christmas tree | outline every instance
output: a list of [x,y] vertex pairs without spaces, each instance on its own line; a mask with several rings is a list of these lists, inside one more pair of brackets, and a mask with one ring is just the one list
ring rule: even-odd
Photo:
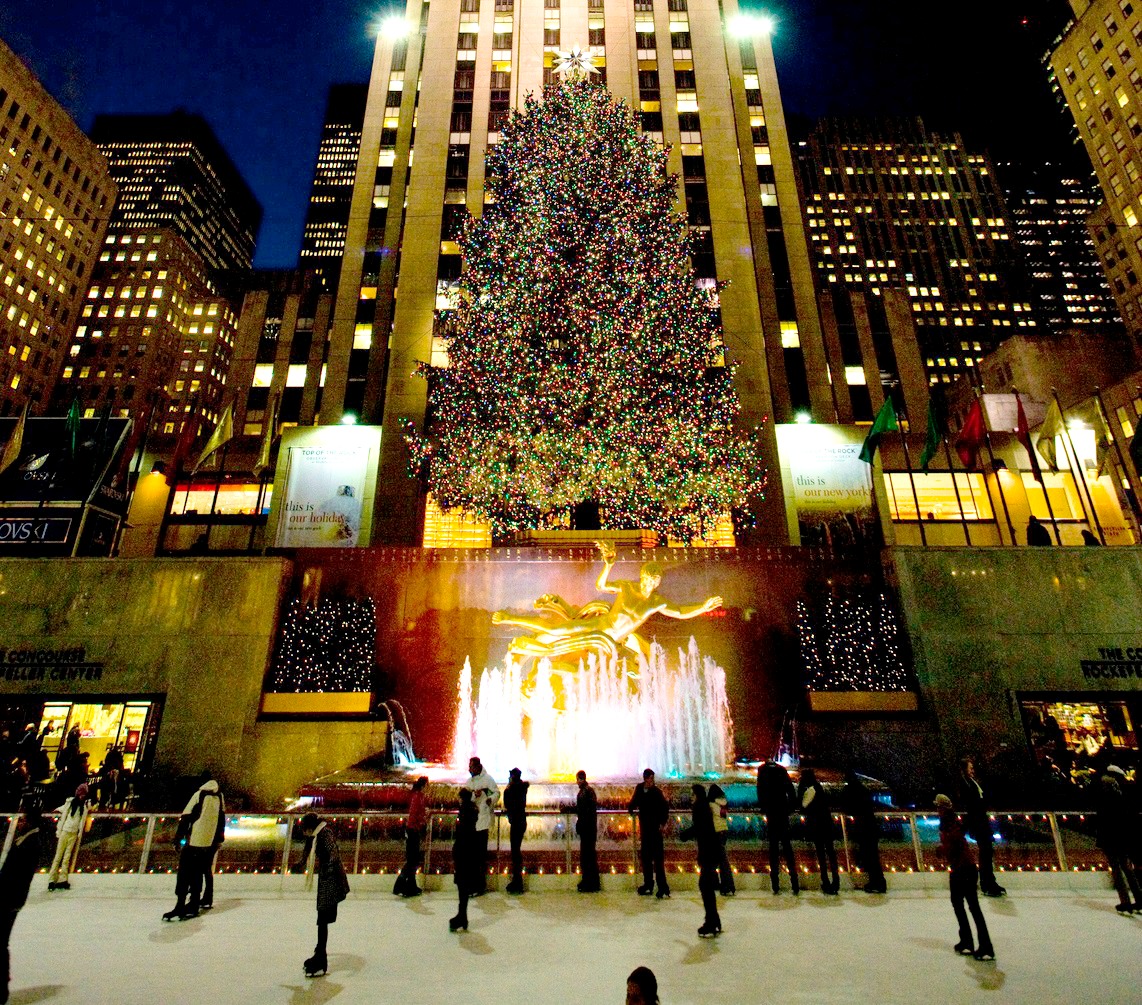
[[497,536],[520,529],[560,526],[575,505],[597,504],[603,528],[648,528],[684,541],[703,534],[722,514],[745,507],[764,485],[755,439],[733,428],[739,409],[731,367],[723,365],[717,290],[695,285],[685,218],[674,209],[677,178],[666,171],[666,153],[639,132],[637,117],[596,82],[579,75],[549,89],[542,103],[529,95],[523,110],[514,113],[487,158],[489,200],[480,218],[467,220],[459,243],[467,266],[458,283],[458,305],[440,319],[450,366],[421,367],[430,387],[426,430],[407,430],[415,468],[442,509],[459,507],[488,521]]

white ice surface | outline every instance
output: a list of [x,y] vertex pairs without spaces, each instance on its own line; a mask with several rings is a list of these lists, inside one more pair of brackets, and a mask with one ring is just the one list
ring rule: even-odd
[[19,916],[12,940],[12,1003],[163,1005],[167,1003],[516,1003],[622,1003],[626,973],[646,963],[659,975],[662,1004],[918,1002],[1142,1003],[1142,918],[1120,918],[1108,891],[1027,893],[982,903],[999,957],[995,964],[978,963],[953,954],[956,926],[945,893],[917,890],[877,898],[850,891],[837,898],[749,893],[720,904],[725,933],[715,941],[696,938],[702,914],[697,893],[677,891],[670,901],[655,902],[624,891],[591,896],[549,891],[512,898],[497,892],[472,902],[468,934],[450,935],[447,923],[456,906],[451,888],[405,902],[378,892],[350,898],[330,932],[330,975],[306,981],[300,964],[313,948],[315,911],[308,898],[251,893],[218,876],[215,909],[197,920],[166,925],[159,920],[174,898],[158,898],[155,886],[115,896],[94,877],[74,876],[72,892],[47,894],[39,876],[29,903]]

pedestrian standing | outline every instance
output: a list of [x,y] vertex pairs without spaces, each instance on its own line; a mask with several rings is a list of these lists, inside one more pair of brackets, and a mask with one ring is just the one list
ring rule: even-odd
[[218,785],[208,772],[203,772],[204,781],[188,802],[180,818],[176,839],[182,846],[176,880],[176,907],[163,915],[163,921],[180,921],[198,916],[201,904],[205,874],[217,848],[224,838],[225,818],[224,801]]
[[459,807],[452,851],[453,857],[453,874],[458,893],[458,912],[449,922],[450,932],[468,931],[467,906],[480,869],[477,859],[479,848],[477,833],[478,812],[475,806],[471,790],[464,788],[459,791]]
[[822,894],[835,896],[839,890],[839,879],[838,866],[833,837],[833,821],[827,793],[817,778],[812,768],[803,768],[798,789],[798,800],[807,825],[807,829],[816,849]]
[[313,813],[307,813],[300,821],[301,830],[306,839],[303,855],[307,862],[307,883],[313,876],[317,877],[316,899],[318,939],[313,956],[303,962],[304,972],[309,979],[328,973],[327,946],[329,925],[336,922],[339,904],[346,899],[350,889],[336,839],[326,822]]
[[1006,889],[998,884],[994,871],[994,851],[992,825],[988,812],[984,790],[977,777],[972,758],[964,757],[961,761],[961,782],[962,804],[965,814],[967,832],[976,843],[979,855],[979,872],[980,890],[987,897],[1003,897],[1006,893]]
[[627,977],[626,1000],[626,1005],[659,1005],[657,980],[653,972],[645,966],[639,966]]
[[70,890],[69,874],[75,847],[83,831],[87,817],[89,789],[88,784],[80,784],[72,795],[56,810],[59,815],[56,827],[56,849],[49,872],[48,891]]
[[880,825],[875,813],[875,804],[871,794],[855,771],[849,770],[846,774],[846,784],[841,797],[843,810],[852,820],[852,834],[857,846],[856,851],[858,866],[866,875],[865,893],[882,895],[887,889],[879,852]]
[[[941,794],[936,797],[935,803],[940,819],[940,845],[949,868],[949,886],[950,896],[959,927],[959,940],[954,948],[957,953],[988,961],[995,959],[995,954],[977,894],[978,869],[965,835],[964,827],[956,815],[952,801],[948,796]],[[964,904],[976,923],[977,937],[973,944],[972,931]]]
[[417,872],[423,862],[422,842],[426,834],[427,822],[427,811],[426,788],[429,780],[427,776],[420,776],[413,783],[404,831],[405,835],[405,861],[394,886],[393,893],[405,897],[415,897],[421,894],[416,879]]
[[1142,858],[1139,853],[1138,820],[1123,788],[1126,780],[1124,769],[1111,763],[1098,779],[1096,797],[1096,841],[1107,858],[1113,883],[1120,901],[1115,910],[1124,914],[1142,911]]
[[788,867],[793,895],[799,895],[799,881],[790,838],[789,816],[796,806],[796,792],[786,768],[771,758],[759,768],[757,780],[757,799],[760,812],[765,816],[769,848],[769,865],[771,886],[774,896],[780,893],[780,853],[783,852]]
[[576,801],[576,829],[580,842],[580,867],[581,877],[576,890],[581,893],[593,893],[601,891],[597,853],[597,797],[595,791],[588,783],[585,771],[579,770],[576,776],[578,791]]
[[722,927],[717,907],[717,872],[722,852],[721,845],[714,827],[712,809],[703,785],[695,784],[691,787],[692,799],[692,824],[682,835],[682,839],[692,839],[696,841],[699,872],[699,889],[702,897],[705,914],[704,921],[697,934],[703,938],[715,937],[721,933]]
[[654,882],[658,884],[657,899],[665,899],[671,897],[665,871],[663,838],[669,818],[669,802],[655,783],[655,772],[648,767],[643,773],[643,783],[636,787],[628,806],[628,812],[638,814],[643,875],[643,884],[637,890],[639,895],[648,896],[654,892]]
[[18,821],[18,833],[0,870],[0,939],[3,945],[3,970],[4,982],[0,992],[0,1003],[5,1003],[9,1000],[10,964],[9,943],[16,917],[25,904],[32,881],[40,862],[43,824],[40,807],[33,803],[27,806]]
[[716,783],[709,787],[707,794],[711,809],[714,828],[720,845],[720,859],[718,868],[719,888],[722,895],[729,897],[736,896],[736,886],[733,871],[728,858],[727,845],[729,833],[728,800],[723,789]]
[[523,781],[520,768],[512,768],[509,773],[509,781],[503,796],[505,810],[509,823],[510,851],[512,878],[506,889],[507,894],[524,894],[523,875],[522,841],[526,831],[526,802],[529,782]]
[[478,868],[470,892],[471,896],[481,896],[486,892],[487,876],[487,864],[489,832],[495,807],[500,797],[499,787],[490,774],[486,772],[479,758],[473,756],[469,762],[470,777],[464,785],[471,792],[473,803],[477,814],[474,844],[474,860]]

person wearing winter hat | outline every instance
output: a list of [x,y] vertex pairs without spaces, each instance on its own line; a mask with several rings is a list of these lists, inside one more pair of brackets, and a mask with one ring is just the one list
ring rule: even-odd
[[[949,869],[949,891],[959,928],[959,940],[954,948],[957,953],[971,956],[980,961],[994,961],[995,954],[985,920],[979,903],[977,885],[979,874],[974,856],[966,839],[964,827],[956,814],[952,800],[946,795],[940,794],[935,797],[935,806],[939,814],[940,845]],[[976,924],[978,939],[974,944],[965,904]]]
[[48,891],[70,890],[69,873],[75,856],[74,851],[82,833],[87,819],[89,788],[85,782],[77,786],[73,795],[67,798],[57,811],[59,815],[56,827],[57,846],[49,872]]

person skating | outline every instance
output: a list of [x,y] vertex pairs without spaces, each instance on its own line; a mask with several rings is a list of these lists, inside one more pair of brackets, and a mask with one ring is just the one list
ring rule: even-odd
[[326,822],[315,814],[309,812],[300,820],[300,829],[306,840],[302,856],[307,862],[307,877],[317,876],[316,900],[318,937],[313,956],[303,962],[305,976],[311,978],[328,973],[327,946],[329,925],[336,922],[339,904],[346,899],[350,889],[336,839]]
[[422,843],[427,829],[427,813],[426,788],[429,780],[427,776],[419,776],[413,784],[405,826],[405,861],[393,888],[393,893],[407,898],[418,896],[422,893],[416,882],[416,874],[423,862]]
[[1006,894],[1006,889],[998,884],[994,872],[994,851],[992,827],[988,812],[984,791],[976,775],[973,761],[969,756],[961,759],[961,792],[967,832],[977,844],[979,857],[979,872],[980,890],[985,896],[1000,897]]
[[818,862],[822,894],[835,895],[839,892],[839,879],[838,866],[833,837],[833,822],[827,794],[812,768],[803,768],[798,789],[798,801],[806,822],[808,832],[814,844]]
[[871,794],[855,771],[846,772],[846,784],[842,794],[842,809],[852,820],[852,834],[857,846],[856,851],[858,864],[868,877],[863,891],[870,894],[884,894],[887,889],[879,852],[880,825],[875,813],[875,804]]
[[722,927],[717,907],[717,872],[721,859],[722,847],[714,826],[712,810],[706,791],[702,785],[695,783],[692,787],[692,824],[680,837],[684,839],[692,839],[696,842],[699,871],[699,889],[702,897],[705,916],[703,924],[698,930],[698,935],[704,938],[715,937],[721,933]]
[[647,896],[654,892],[654,883],[658,883],[657,899],[670,898],[670,891],[665,872],[663,836],[669,819],[669,804],[665,796],[655,783],[655,772],[648,767],[643,773],[643,783],[636,787],[628,806],[628,811],[639,817],[640,845],[643,873],[643,885],[638,888],[639,895]]
[[505,891],[510,894],[524,894],[523,875],[522,841],[526,830],[526,801],[529,782],[523,781],[521,770],[513,767],[509,772],[509,781],[503,793],[504,808],[509,822],[510,855],[512,878]]
[[18,833],[0,871],[0,939],[3,945],[3,968],[4,982],[0,991],[0,1004],[9,1001],[10,965],[9,943],[13,927],[19,912],[25,905],[32,881],[40,861],[43,825],[40,807],[35,804],[29,804],[18,822]]
[[458,892],[458,910],[456,915],[449,920],[449,927],[451,932],[468,931],[467,906],[480,869],[477,859],[479,848],[477,836],[478,811],[475,807],[472,792],[466,788],[459,791],[459,808],[452,849],[454,882]]
[[486,892],[487,876],[487,855],[489,832],[493,817],[494,809],[500,798],[500,789],[490,774],[486,772],[479,758],[473,756],[469,762],[470,777],[464,785],[471,792],[473,803],[477,813],[474,844],[474,860],[478,867],[470,892],[472,896],[481,896]]
[[714,828],[720,844],[720,860],[718,868],[719,889],[722,895],[731,897],[736,895],[736,885],[732,868],[728,858],[727,847],[729,833],[728,800],[723,789],[716,783],[710,786],[706,794],[710,804]]
[[576,776],[578,791],[576,801],[576,831],[580,840],[580,867],[581,877],[577,887],[579,893],[593,893],[601,891],[597,854],[597,797],[595,791],[588,783],[585,771],[579,770]]
[[628,975],[626,989],[625,1005],[659,1005],[658,988],[656,976],[648,967],[639,966]]
[[793,895],[799,894],[799,882],[790,837],[789,815],[797,805],[796,793],[787,770],[775,760],[771,759],[759,768],[757,782],[757,799],[760,811],[765,816],[769,850],[769,864],[771,887],[774,895],[779,894],[781,869],[780,855],[783,851],[788,867]]
[[1111,764],[1098,777],[1096,793],[1096,841],[1107,858],[1113,883],[1120,900],[1115,910],[1124,914],[1142,911],[1142,860],[1139,856],[1138,819],[1123,789],[1126,773],[1117,765]]
[[70,890],[69,874],[75,846],[81,835],[87,817],[89,788],[87,784],[80,784],[72,795],[56,810],[59,815],[56,827],[56,849],[49,872],[48,891]]
[[218,785],[208,772],[204,772],[204,781],[188,802],[180,818],[176,839],[182,844],[176,881],[176,907],[163,915],[163,921],[178,921],[196,917],[200,911],[205,873],[217,848],[223,841],[225,825],[225,812],[224,801]]
[[[958,954],[974,956],[977,960],[994,961],[995,953],[977,895],[978,869],[970,847],[966,839],[964,827],[956,815],[952,800],[947,795],[939,794],[934,801],[940,818],[940,845],[949,869],[949,886],[950,896],[959,927],[959,940],[954,948]],[[964,904],[976,923],[977,937],[973,945],[973,935]]]

